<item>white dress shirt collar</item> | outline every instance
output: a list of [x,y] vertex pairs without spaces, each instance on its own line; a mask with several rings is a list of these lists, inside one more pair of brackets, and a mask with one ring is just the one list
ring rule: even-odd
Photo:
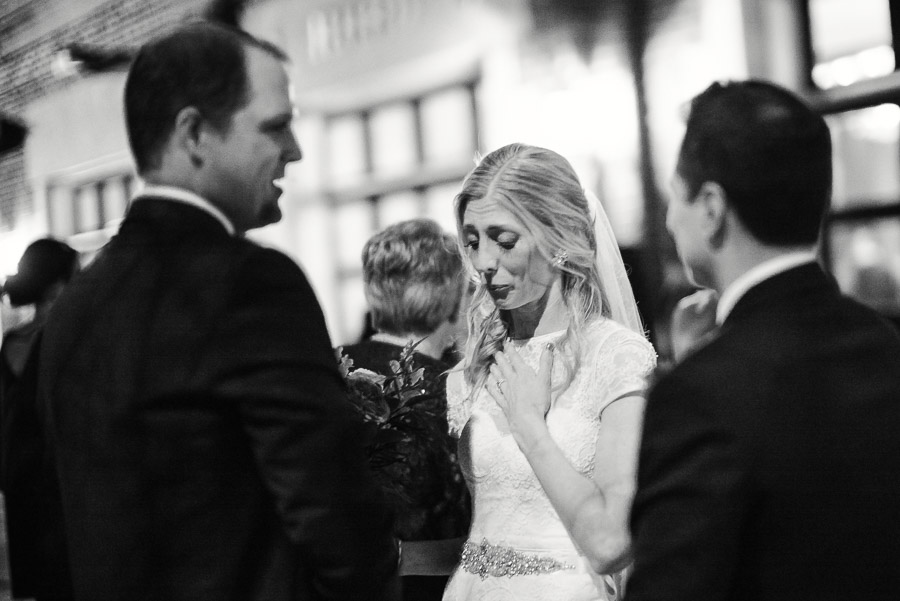
[[721,294],[716,311],[716,324],[721,325],[737,303],[751,288],[772,277],[788,270],[806,263],[814,262],[816,258],[815,252],[811,250],[791,252],[772,259],[767,260],[753,267],[733,281]]
[[149,185],[145,185],[133,200],[136,201],[150,197],[163,198],[174,201],[193,206],[206,212],[219,221],[230,235],[235,235],[236,230],[233,224],[223,212],[207,200],[193,192],[185,189],[173,186]]

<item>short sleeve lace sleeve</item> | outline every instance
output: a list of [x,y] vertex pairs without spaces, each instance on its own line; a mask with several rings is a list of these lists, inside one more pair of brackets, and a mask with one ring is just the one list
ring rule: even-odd
[[642,395],[645,391],[648,379],[656,365],[656,354],[651,344],[643,337],[625,328],[619,327],[603,339],[590,355],[589,364],[593,370],[590,379],[590,389],[594,391],[592,413],[597,416],[612,402],[625,396]]
[[465,382],[464,374],[462,370],[458,370],[449,372],[447,379],[447,415],[450,434],[458,439],[471,413],[471,401],[468,397],[468,388]]

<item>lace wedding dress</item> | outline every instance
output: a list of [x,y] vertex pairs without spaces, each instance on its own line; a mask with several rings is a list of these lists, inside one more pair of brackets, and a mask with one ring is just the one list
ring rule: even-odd
[[[448,382],[448,416],[451,430],[459,439],[459,461],[472,495],[473,520],[463,556],[444,593],[444,601],[609,601],[621,598],[622,575],[595,575],[572,541],[526,459],[513,439],[503,412],[486,391],[482,390],[472,403],[461,372],[451,372]],[[646,339],[611,320],[603,319],[589,326],[582,352],[582,366],[570,386],[555,399],[546,417],[550,434],[573,465],[588,478],[593,474],[596,443],[601,427],[601,411],[614,399],[644,390],[645,379],[655,364],[655,353]],[[564,330],[522,341],[507,341],[507,348],[514,348],[531,368],[536,370],[545,344],[562,340]],[[566,373],[557,348],[552,377],[553,384],[563,381]]]

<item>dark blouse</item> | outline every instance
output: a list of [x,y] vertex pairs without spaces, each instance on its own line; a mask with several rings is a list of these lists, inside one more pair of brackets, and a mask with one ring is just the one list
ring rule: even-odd
[[62,601],[73,599],[65,539],[60,493],[54,465],[45,436],[37,399],[39,350],[41,324],[31,323],[6,333],[0,352],[0,488],[4,496],[7,530],[8,557],[13,596]]
[[[462,537],[468,533],[470,518],[470,502],[467,488],[458,464],[456,440],[450,436],[446,416],[446,372],[451,366],[444,362],[420,353],[414,353],[414,366],[424,368],[424,380],[439,393],[429,405],[420,405],[431,418],[429,426],[416,436],[405,450],[404,460],[381,470],[380,477],[390,479],[382,487],[394,508],[396,516],[396,536],[402,540],[435,540]],[[399,359],[403,347],[371,339],[357,344],[343,347],[343,353],[353,360],[353,369],[362,368],[384,375],[391,375],[390,361]],[[403,578],[403,601],[440,600],[447,577],[408,577]]]

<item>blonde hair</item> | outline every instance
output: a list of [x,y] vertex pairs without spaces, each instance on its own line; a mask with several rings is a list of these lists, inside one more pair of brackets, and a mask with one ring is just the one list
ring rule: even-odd
[[372,314],[373,326],[379,330],[394,334],[429,335],[445,322],[455,320],[459,309],[463,288],[463,269],[455,237],[443,231],[438,223],[429,219],[420,218],[403,221],[389,226],[369,239],[364,247],[362,255],[365,295]]
[[[538,252],[550,263],[560,251],[566,252],[566,259],[557,265],[561,272],[561,293],[569,318],[565,337],[567,381],[571,381],[580,365],[580,356],[586,324],[602,315],[608,317],[609,313],[596,261],[597,246],[591,213],[586,195],[571,164],[562,156],[548,149],[520,144],[509,144],[486,155],[464,180],[462,190],[455,198],[455,213],[461,241],[464,214],[469,203],[489,197],[518,218],[536,241]],[[501,350],[509,328],[463,248],[463,262],[476,286],[467,317],[469,335],[462,366],[467,383],[472,395],[485,383],[495,352]]]

